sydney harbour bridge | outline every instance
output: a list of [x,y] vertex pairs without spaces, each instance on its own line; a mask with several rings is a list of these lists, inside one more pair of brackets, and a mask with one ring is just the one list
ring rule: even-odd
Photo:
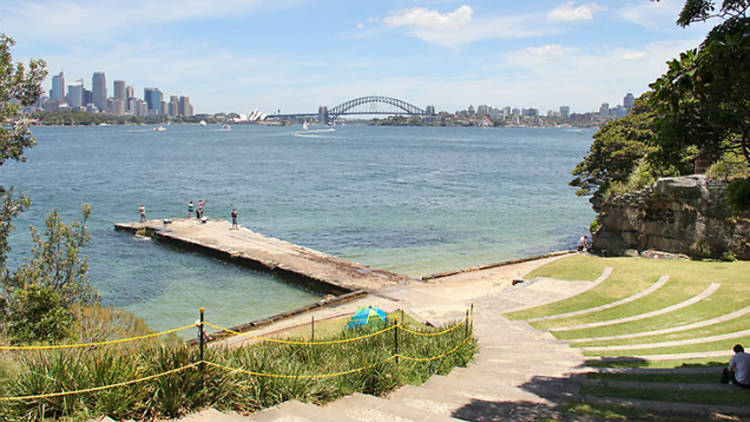
[[424,109],[418,107],[410,103],[396,98],[383,96],[367,96],[351,99],[334,107],[320,106],[317,113],[274,114],[266,116],[269,118],[290,119],[299,118],[317,118],[320,123],[325,124],[331,123],[341,116],[350,115],[404,115],[425,117],[435,114],[433,106],[428,106]]

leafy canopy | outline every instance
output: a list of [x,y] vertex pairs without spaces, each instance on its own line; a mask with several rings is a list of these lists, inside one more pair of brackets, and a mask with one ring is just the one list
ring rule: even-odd
[[[7,239],[13,228],[11,220],[31,204],[31,199],[20,194],[15,195],[13,187],[6,189],[0,185],[0,287],[5,296],[0,298],[0,329],[6,329],[16,341],[50,341],[62,339],[70,335],[73,315],[70,309],[74,305],[89,305],[98,301],[98,296],[87,277],[88,266],[87,258],[80,258],[81,248],[86,245],[90,237],[84,226],[92,210],[89,204],[82,204],[83,219],[81,223],[75,222],[69,225],[62,223],[56,210],[52,210],[45,221],[46,229],[43,237],[35,228],[31,227],[33,244],[30,257],[13,272],[7,266],[7,255],[10,249]],[[21,63],[14,64],[10,50],[15,42],[4,34],[0,38],[0,122],[9,123],[10,127],[0,126],[0,166],[8,160],[25,161],[24,151],[34,145],[34,140],[20,111],[22,106],[28,106],[37,101],[42,92],[41,84],[46,75],[45,62],[41,60],[31,60],[27,67]]]

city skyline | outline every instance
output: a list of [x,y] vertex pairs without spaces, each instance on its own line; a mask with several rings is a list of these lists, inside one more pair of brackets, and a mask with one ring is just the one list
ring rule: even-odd
[[84,79],[80,78],[66,85],[64,71],[50,76],[51,86],[47,95],[43,95],[35,105],[31,107],[32,110],[41,109],[48,111],[57,111],[63,109],[93,113],[104,113],[116,116],[130,115],[140,117],[154,117],[165,116],[170,118],[179,117],[190,117],[194,115],[194,108],[188,96],[171,95],[167,103],[165,94],[157,87],[143,87],[143,98],[136,97],[134,86],[126,84],[125,80],[119,79],[112,81],[112,96],[108,95],[106,72],[93,72],[91,80],[91,89],[86,89]]
[[197,107],[195,113],[230,111],[245,113],[257,108],[269,114],[281,108],[282,113],[316,110],[319,105],[333,106],[354,97],[378,94],[402,98],[418,106],[434,105],[437,110],[461,110],[471,104],[538,108],[542,113],[567,105],[572,113],[597,110],[602,103],[620,104],[624,93],[641,94],[666,68],[665,62],[700,43],[711,25],[699,24],[683,30],[674,24],[683,1],[614,1],[605,3],[545,1],[528,4],[499,4],[487,1],[391,1],[353,5],[343,2],[278,1],[272,5],[257,1],[234,0],[213,6],[190,0],[177,6],[168,2],[53,2],[39,1],[0,6],[0,30],[17,39],[16,60],[38,57],[47,60],[50,77],[62,71],[74,75],[85,74],[92,69],[106,69],[107,74],[124,75],[135,86],[160,86],[164,92],[189,92]]

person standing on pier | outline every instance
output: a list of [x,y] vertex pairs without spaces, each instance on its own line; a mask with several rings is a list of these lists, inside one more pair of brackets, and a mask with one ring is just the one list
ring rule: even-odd
[[192,200],[190,200],[188,204],[188,218],[192,218],[193,217],[194,209],[194,205]]
[[141,223],[143,223],[147,221],[146,215],[145,208],[143,204],[142,204],[139,206],[140,218]]
[[238,228],[237,220],[238,214],[236,208],[233,208],[232,212],[231,213],[232,223],[232,227],[231,229],[237,230]]

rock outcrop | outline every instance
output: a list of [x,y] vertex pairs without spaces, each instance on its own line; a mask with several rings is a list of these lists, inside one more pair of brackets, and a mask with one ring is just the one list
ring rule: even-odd
[[653,186],[611,198],[600,204],[595,204],[599,214],[598,218],[599,228],[593,235],[594,249],[613,255],[623,255],[628,249],[641,251],[655,250],[686,254],[692,257],[706,257],[719,258],[729,251],[739,259],[750,260],[750,212],[731,212],[724,197],[728,181],[707,178],[703,175],[694,175],[659,179]]

